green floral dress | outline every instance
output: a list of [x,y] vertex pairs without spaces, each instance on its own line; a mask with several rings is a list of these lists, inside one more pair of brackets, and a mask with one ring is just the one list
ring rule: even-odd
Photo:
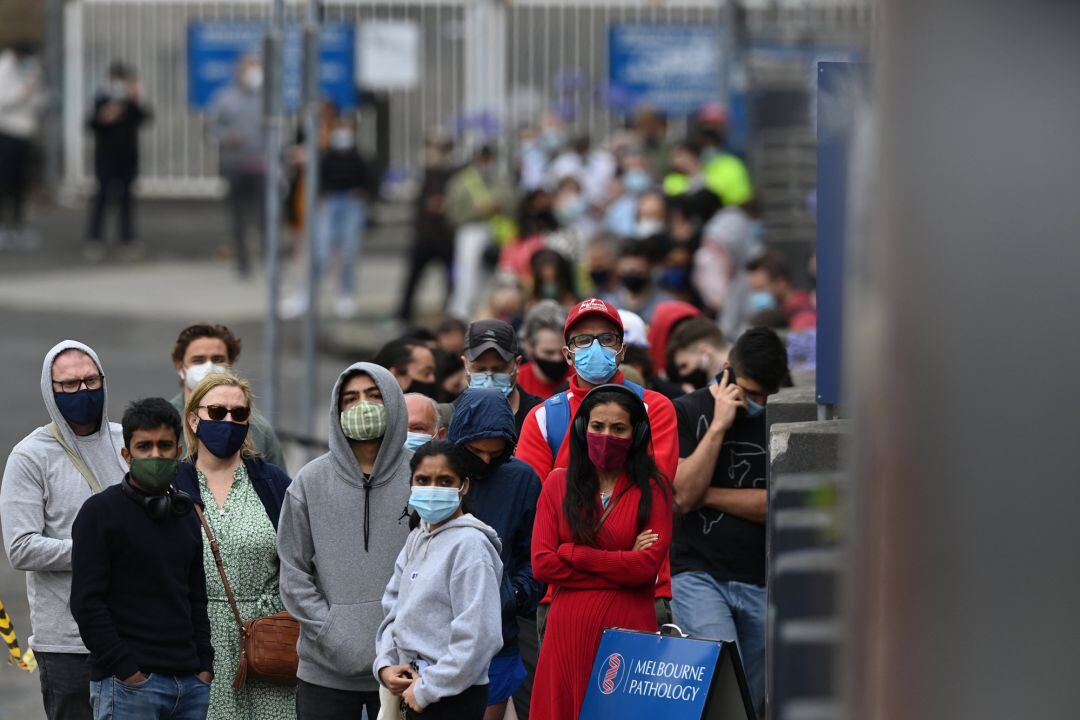
[[[277,613],[284,610],[279,593],[279,563],[276,546],[276,533],[263,505],[249,479],[245,466],[241,464],[237,469],[223,508],[219,508],[202,472],[198,472],[199,489],[205,504],[205,516],[218,540],[226,573],[236,598],[241,616],[245,622],[259,616]],[[243,690],[233,690],[232,685],[240,655],[240,633],[229,603],[208,542],[204,542],[204,566],[209,601],[208,610],[215,656],[208,720],[295,720],[295,692],[293,688],[249,680]]]

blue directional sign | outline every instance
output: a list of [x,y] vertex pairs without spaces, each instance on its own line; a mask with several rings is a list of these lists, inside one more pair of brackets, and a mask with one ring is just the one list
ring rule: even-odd
[[[233,81],[238,63],[247,55],[262,55],[262,44],[268,27],[262,22],[228,22],[209,21],[189,23],[187,35],[188,102],[195,111],[205,109],[216,92]],[[344,110],[356,107],[355,56],[355,31],[353,25],[333,24],[323,26],[320,39],[320,92],[323,97]],[[285,32],[283,46],[284,69],[283,78],[283,96],[286,109],[295,112],[301,105],[303,67],[302,27],[289,25]]]
[[649,24],[613,24],[609,30],[608,98],[619,110],[630,111],[645,105],[654,107],[671,116],[689,116],[707,103],[727,100],[721,97],[721,38],[719,29],[715,25]]

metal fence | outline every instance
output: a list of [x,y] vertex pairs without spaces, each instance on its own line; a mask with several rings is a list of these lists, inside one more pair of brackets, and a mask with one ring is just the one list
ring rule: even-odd
[[[458,132],[480,113],[488,118],[487,130],[512,143],[515,128],[554,106],[572,104],[575,129],[602,138],[626,120],[609,106],[601,91],[607,75],[607,31],[613,23],[719,24],[724,14],[723,3],[710,0],[331,0],[323,3],[325,22],[356,24],[392,21],[414,24],[420,37],[419,80],[413,87],[383,92],[390,118],[388,144],[390,166],[406,174],[418,168],[424,133],[434,125]],[[269,0],[75,0],[66,7],[64,118],[65,187],[79,193],[90,185],[92,163],[84,122],[111,60],[120,59],[136,67],[155,118],[142,136],[143,160],[139,192],[147,195],[212,195],[221,191],[215,150],[207,141],[203,115],[188,108],[186,33],[189,22],[213,20],[260,20],[269,16]],[[832,31],[866,33],[870,12],[864,0],[772,1],[744,2],[746,26],[752,37],[799,43],[815,33]],[[286,5],[290,21],[300,21],[305,3],[295,0]]]

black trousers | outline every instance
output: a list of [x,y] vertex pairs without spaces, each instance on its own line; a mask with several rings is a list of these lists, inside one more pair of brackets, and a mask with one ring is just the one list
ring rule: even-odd
[[416,713],[409,708],[406,713],[407,720],[482,720],[487,707],[488,685],[475,685],[456,696],[445,698],[426,707],[422,713]]
[[411,322],[414,312],[414,297],[418,284],[427,265],[433,262],[440,262],[443,266],[447,280],[448,298],[451,287],[452,279],[451,270],[453,262],[453,248],[452,243],[439,242],[437,243],[427,242],[422,238],[418,238],[413,247],[410,259],[410,264],[406,284],[404,288],[398,315],[403,322]]
[[239,274],[246,275],[250,272],[250,258],[247,240],[248,229],[253,226],[258,229],[260,237],[260,246],[263,241],[265,193],[266,176],[262,173],[238,173],[227,178],[229,185],[228,199],[236,259],[236,268]]
[[368,720],[376,720],[380,709],[379,695],[377,691],[365,692],[340,690],[317,685],[298,680],[296,698],[297,720],[362,720],[366,708]]
[[29,140],[0,132],[0,226],[9,226],[15,229],[21,229],[24,221],[24,202],[28,181],[27,171],[29,163],[31,146]]
[[37,652],[35,656],[38,664],[40,683],[46,717],[50,720],[93,720],[93,714],[90,702],[90,673],[87,654],[77,654]]
[[110,197],[115,197],[118,213],[120,239],[122,243],[132,243],[135,238],[132,191],[135,176],[130,173],[99,173],[97,177],[98,188],[94,201],[88,233],[89,241],[103,241],[106,210],[110,202]]
[[520,720],[528,720],[531,701],[531,694],[540,647],[536,617],[519,617],[517,620],[519,629],[518,641],[519,651],[527,672],[525,679],[513,696],[515,712]]

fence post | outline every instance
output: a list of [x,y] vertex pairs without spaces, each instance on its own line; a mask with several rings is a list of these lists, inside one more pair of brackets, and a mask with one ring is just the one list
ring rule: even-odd
[[318,115],[319,111],[319,44],[321,21],[321,0],[308,0],[304,37],[304,129],[306,144],[306,158],[304,178],[305,198],[305,240],[307,244],[307,308],[304,325],[303,348],[304,372],[303,411],[303,433],[308,438],[314,437],[317,382],[317,343],[319,300],[316,260],[317,205],[319,177]]
[[264,218],[264,247],[267,275],[267,301],[264,346],[264,413],[272,424],[278,420],[278,398],[280,367],[279,307],[280,291],[280,228],[281,208],[279,188],[282,172],[281,150],[283,123],[283,66],[282,57],[284,26],[284,0],[273,0],[272,21],[266,39],[264,56],[265,74],[264,112],[266,128],[266,176]]

